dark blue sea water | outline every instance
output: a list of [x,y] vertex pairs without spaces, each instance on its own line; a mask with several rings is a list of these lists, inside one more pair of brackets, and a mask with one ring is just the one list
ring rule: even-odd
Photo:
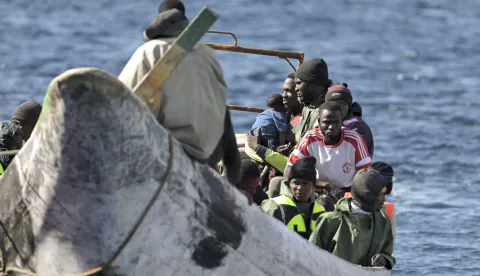
[[[190,19],[207,4],[222,16],[213,29],[236,32],[240,45],[306,52],[306,58],[323,57],[328,63],[332,80],[348,83],[356,101],[362,104],[365,118],[374,132],[376,146],[374,159],[393,163],[396,175],[393,194],[390,199],[398,207],[396,256],[398,264],[393,275],[480,275],[480,204],[477,198],[480,193],[480,143],[480,98],[477,93],[480,82],[480,1],[413,0],[409,1],[391,0],[342,0],[330,1],[240,0],[218,1],[184,1]],[[32,97],[41,102],[52,78],[71,68],[94,65],[118,75],[134,50],[142,43],[142,30],[156,13],[159,2],[152,0],[133,1],[121,0],[0,0],[0,119],[8,119],[18,103]],[[233,53],[218,53],[229,87],[229,103],[262,107],[268,94],[280,91],[283,79],[291,70],[287,63],[277,58],[252,56]],[[246,131],[254,121],[255,114],[233,112],[233,119],[237,132]],[[227,43],[232,40],[209,34],[204,40]]]

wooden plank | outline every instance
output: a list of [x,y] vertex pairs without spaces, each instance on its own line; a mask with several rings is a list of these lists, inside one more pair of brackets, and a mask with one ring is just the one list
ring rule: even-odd
[[164,93],[158,89],[163,83],[183,60],[188,53],[200,40],[203,36],[219,17],[219,15],[207,7],[204,7],[178,37],[160,60],[156,62],[152,69],[146,74],[133,90],[133,92],[145,102],[154,115],[157,115],[160,109],[162,101],[163,101]]

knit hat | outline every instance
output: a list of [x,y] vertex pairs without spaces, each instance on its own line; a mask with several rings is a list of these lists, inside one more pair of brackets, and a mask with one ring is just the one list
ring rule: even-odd
[[342,100],[346,102],[349,106],[351,108],[353,100],[352,97],[350,90],[349,91],[348,86],[345,82],[341,84],[336,84],[328,88],[327,93],[325,96],[325,102],[327,102],[337,100]]
[[178,0],[164,0],[159,7],[158,11],[159,13],[172,9],[177,9],[181,11],[183,13],[185,13],[185,8],[182,2]]
[[13,115],[12,116],[12,120],[16,120],[21,121],[23,125],[24,124],[33,127],[35,126],[41,113],[42,107],[39,103],[32,99],[31,99],[27,101],[18,106]]
[[306,156],[299,160],[295,163],[293,164],[289,174],[288,179],[289,181],[294,178],[297,178],[309,181],[315,183],[316,179],[316,169],[315,167],[316,161],[315,157],[311,156]]
[[361,170],[355,175],[351,189],[352,199],[353,197],[353,203],[358,206],[364,211],[374,213],[379,207],[380,209],[378,198],[381,193],[382,189],[386,186],[386,182],[382,175],[377,171],[371,168]]
[[305,82],[320,85],[331,83],[328,72],[328,67],[326,63],[323,59],[319,58],[314,58],[303,63],[294,74],[295,77]]
[[353,116],[362,117],[362,109],[361,105],[357,102],[353,102],[351,108],[352,114]]
[[392,179],[394,175],[393,167],[389,164],[382,162],[374,162],[371,166],[371,168],[376,170],[377,171],[383,176],[387,183],[387,190],[385,194],[389,195],[391,192],[393,188],[393,181]]

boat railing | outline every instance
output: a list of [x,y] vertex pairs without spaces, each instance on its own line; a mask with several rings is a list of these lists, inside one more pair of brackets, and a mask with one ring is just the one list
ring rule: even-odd
[[[219,34],[232,36],[235,44],[228,44],[208,43],[210,42],[203,43],[215,50],[233,52],[269,56],[274,56],[284,60],[291,66],[294,71],[296,71],[296,68],[289,59],[297,59],[297,68],[303,63],[304,59],[304,52],[300,52],[277,50],[239,46],[238,45],[238,39],[234,33],[230,32],[213,30],[209,30],[207,33]],[[228,108],[231,110],[251,112],[262,112],[266,109],[260,108],[234,105],[228,105]]]

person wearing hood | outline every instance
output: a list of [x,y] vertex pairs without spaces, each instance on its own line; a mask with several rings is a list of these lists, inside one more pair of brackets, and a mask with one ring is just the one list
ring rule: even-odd
[[[172,133],[173,137],[177,139],[182,145],[187,154],[197,161],[208,163],[213,169],[222,158],[227,177],[232,184],[236,185],[240,179],[240,158],[228,109],[226,105],[227,86],[224,79],[222,69],[213,51],[209,46],[198,43],[188,54],[167,79],[159,88],[165,95],[157,120]],[[159,12],[144,31],[143,36],[146,42],[136,50],[118,77],[132,91],[142,79],[163,56],[175,40],[187,26],[189,22],[185,15],[185,8],[181,1],[175,0],[165,0],[160,5]]]
[[325,211],[324,207],[317,203],[314,198],[312,193],[316,174],[315,166],[316,160],[314,157],[308,156],[301,159],[293,166],[287,179],[282,182],[280,196],[269,199],[262,202],[261,207],[263,211],[281,221],[290,229],[296,232],[303,237],[307,239],[315,228],[317,218]]
[[324,213],[318,218],[315,229],[309,239],[310,242],[331,253],[341,258],[354,264],[368,267],[369,266],[384,267],[388,269],[392,269],[396,262],[395,258],[392,256],[394,243],[391,228],[391,223],[387,216],[380,210],[383,203],[382,192],[385,192],[387,184],[382,175],[377,171],[371,168],[359,170],[355,177],[352,186],[352,197],[346,197],[339,200],[335,206],[335,211]]
[[[21,128],[11,121],[7,120],[0,122],[0,151],[4,151],[15,150],[21,149],[23,142],[23,134]],[[0,175],[2,175],[15,156],[13,155],[9,156],[0,156]]]
[[318,126],[319,108],[325,101],[325,95],[332,82],[329,78],[328,67],[327,63],[322,58],[314,58],[303,63],[294,74],[298,101],[303,105],[301,121],[295,130],[295,139],[297,144],[305,134],[312,129]]
[[[326,95],[325,96],[325,102],[335,102],[341,106],[342,112],[342,116],[343,126],[356,131],[361,135],[365,142],[367,146],[370,156],[373,157],[374,149],[374,141],[373,136],[371,130],[366,122],[359,117],[353,115],[354,108],[352,95],[346,83],[342,83],[340,84],[336,84],[329,87]],[[359,107],[358,102],[355,106],[355,111],[358,112]],[[361,106],[360,108],[360,114],[361,112]]]
[[23,135],[23,139],[25,142],[29,139],[38,120],[42,109],[42,106],[36,100],[31,99],[23,103],[18,106],[12,116],[12,120],[15,124],[19,126],[22,131]]

